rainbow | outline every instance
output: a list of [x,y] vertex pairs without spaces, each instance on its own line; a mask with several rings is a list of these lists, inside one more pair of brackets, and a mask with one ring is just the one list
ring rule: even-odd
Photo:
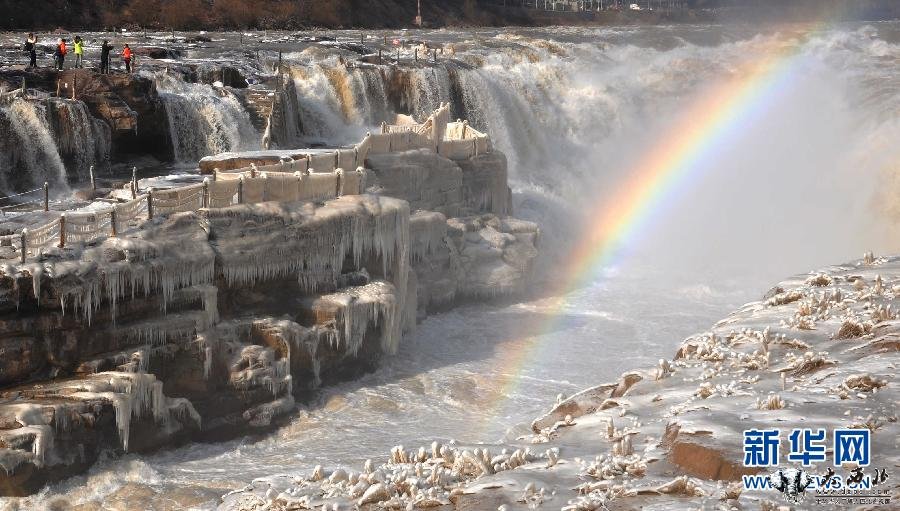
[[[742,134],[755,119],[770,110],[779,95],[790,84],[798,70],[800,43],[773,40],[764,44],[755,55],[763,57],[747,59],[729,77],[711,86],[687,107],[661,138],[663,142],[644,155],[627,174],[631,178],[613,194],[611,200],[600,201],[584,218],[596,220],[585,226],[584,235],[564,260],[565,273],[552,293],[549,318],[527,328],[529,335],[526,339],[518,339],[502,349],[508,356],[497,373],[500,380],[494,387],[492,418],[501,417],[506,398],[515,393],[524,368],[539,358],[543,339],[560,326],[568,293],[596,280],[599,272],[624,254],[630,244],[657,218],[665,212],[680,188],[688,186],[714,164],[719,149]],[[806,27],[806,33],[820,29],[821,24]]]

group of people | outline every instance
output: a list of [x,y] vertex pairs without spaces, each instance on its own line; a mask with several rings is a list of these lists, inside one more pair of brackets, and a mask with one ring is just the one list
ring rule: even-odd
[[[110,54],[114,47],[110,45],[108,40],[103,40],[100,50],[100,70],[101,74],[108,74],[110,71]],[[24,46],[25,50],[29,55],[29,68],[33,68],[37,67],[37,39],[34,33],[29,33]],[[66,38],[60,38],[54,51],[55,64],[57,70],[63,70],[66,56],[68,51]],[[73,42],[73,50],[75,57],[75,68],[83,68],[84,42],[80,36],[75,36]],[[122,52],[122,58],[127,73],[132,73],[132,60],[133,54],[131,49],[128,44],[124,44]]]

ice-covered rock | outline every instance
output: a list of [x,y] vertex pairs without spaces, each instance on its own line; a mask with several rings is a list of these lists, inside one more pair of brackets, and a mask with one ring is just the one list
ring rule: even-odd
[[[379,155],[392,164],[369,189],[377,194],[343,196],[329,200],[248,203],[132,220],[113,236],[83,243],[73,238],[64,249],[51,247],[35,260],[0,267],[0,310],[9,314],[0,323],[0,335],[10,356],[0,361],[0,384],[25,384],[24,389],[0,395],[0,416],[14,414],[10,406],[24,394],[37,409],[47,409],[56,397],[48,388],[67,393],[74,377],[93,382],[102,375],[115,374],[115,385],[87,384],[77,392],[79,402],[93,403],[96,420],[79,420],[86,412],[67,412],[56,421],[0,424],[0,433],[9,439],[3,458],[10,467],[28,464],[32,468],[8,481],[11,491],[31,492],[43,482],[88,467],[104,449],[139,451],[196,435],[200,431],[207,438],[278,425],[311,390],[372,370],[382,357],[397,353],[403,333],[413,329],[417,317],[464,300],[510,296],[528,285],[539,236],[536,225],[485,211],[503,202],[500,195],[472,200],[463,196],[463,166],[424,150]],[[505,179],[505,159],[483,157],[485,179]],[[383,183],[406,187],[401,198],[389,197]],[[477,215],[447,218],[443,212],[475,211]],[[412,216],[407,198],[434,209],[418,209]],[[421,505],[442,501],[437,496],[416,499]],[[483,473],[496,472],[490,460],[484,460]],[[63,433],[76,424],[77,436]]]

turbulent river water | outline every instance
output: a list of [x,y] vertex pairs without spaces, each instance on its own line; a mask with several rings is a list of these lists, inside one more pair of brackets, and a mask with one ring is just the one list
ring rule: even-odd
[[[411,72],[406,82],[408,110],[419,115],[451,99],[458,114],[489,133],[509,158],[516,216],[539,222],[544,231],[542,280],[548,286],[571,275],[569,248],[596,218],[598,204],[616,206],[623,185],[639,171],[642,161],[677,136],[718,137],[689,163],[697,171],[666,183],[638,228],[630,229],[625,247],[581,279],[563,302],[539,297],[511,305],[471,305],[427,318],[378,371],[354,382],[324,389],[285,426],[270,434],[102,461],[85,475],[52,485],[28,503],[61,499],[115,509],[215,508],[219,496],[260,476],[309,471],[314,465],[358,467],[367,458],[384,458],[393,445],[417,446],[436,441],[510,441],[557,398],[672,355],[683,336],[702,330],[744,302],[759,298],[777,279],[873,251],[900,250],[897,233],[900,114],[900,24],[873,24],[764,27],[714,27],[692,26],[587,29],[561,28],[422,32],[410,36],[443,42],[455,51],[453,67],[424,68]],[[285,60],[304,64],[293,75],[304,130],[297,141],[355,139],[384,115],[387,86],[360,72],[335,78],[331,58],[310,50],[285,55]],[[773,80],[761,82],[740,119],[726,120],[720,133],[684,134],[684,117],[720,80],[740,80],[743,63],[789,47]],[[239,149],[248,129],[239,111],[234,119],[217,114],[228,131],[214,139],[195,136],[179,150],[192,158],[206,150]],[[168,96],[183,93],[174,84],[160,84]],[[196,115],[182,111],[181,122],[199,122]],[[202,94],[192,91],[194,103],[203,102]]]

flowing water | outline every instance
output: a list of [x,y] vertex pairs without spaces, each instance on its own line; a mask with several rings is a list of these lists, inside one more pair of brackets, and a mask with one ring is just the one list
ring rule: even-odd
[[[600,214],[620,202],[622,186],[642,168],[641,162],[687,128],[682,116],[723,80],[741,80],[742,64],[776,48],[792,48],[773,79],[763,84],[742,118],[726,122],[715,143],[698,154],[684,178],[668,182],[639,227],[629,230],[624,249],[580,278],[561,306],[553,298],[537,298],[515,305],[471,305],[428,318],[374,374],[325,390],[285,426],[270,434],[102,461],[88,473],[51,486],[36,499],[43,502],[58,498],[133,508],[214,508],[220,495],[263,475],[309,471],[314,466],[358,465],[367,458],[384,458],[393,445],[419,446],[435,440],[510,441],[561,394],[615,379],[623,371],[672,356],[681,338],[703,329],[744,302],[758,298],[779,278],[874,251],[899,250],[897,232],[900,117],[900,24],[757,28],[759,27],[665,27],[416,33],[417,38],[446,41],[454,62],[393,73],[377,68],[346,70],[330,56],[308,50],[286,55],[301,127],[294,134],[300,141],[350,141],[397,111],[421,116],[442,101],[452,101],[454,115],[488,131],[509,158],[516,215],[542,224],[545,284],[574,278],[567,250]],[[241,124],[225,118],[179,149],[189,155],[240,145]]]
[[235,95],[220,92],[214,86],[186,82],[165,73],[146,73],[156,81],[157,87],[166,109],[175,160],[182,162],[194,162],[207,155],[230,151],[254,150],[259,148],[259,135],[252,125],[248,114]]

